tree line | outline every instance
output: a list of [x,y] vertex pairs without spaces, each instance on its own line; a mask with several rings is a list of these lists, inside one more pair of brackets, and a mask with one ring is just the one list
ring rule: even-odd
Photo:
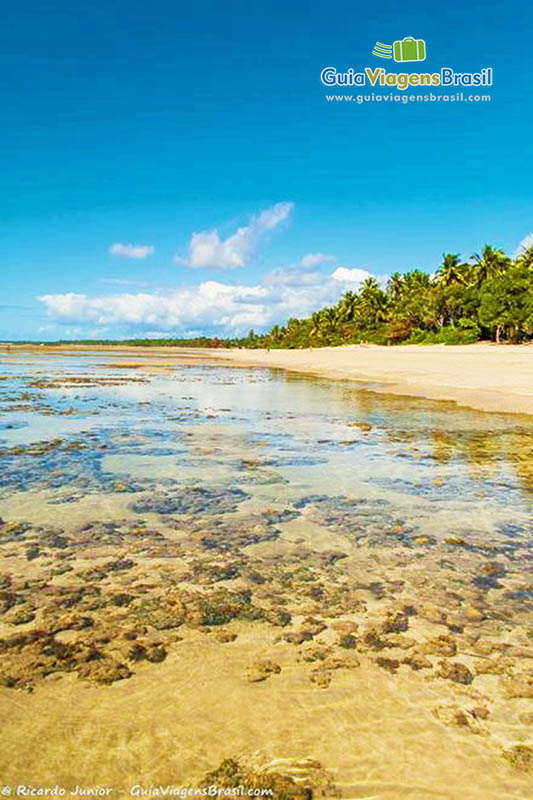
[[533,245],[524,249],[513,259],[500,250],[486,245],[481,253],[463,262],[457,254],[447,253],[434,275],[418,270],[393,273],[383,287],[372,277],[367,278],[358,291],[347,291],[336,305],[323,308],[305,319],[290,318],[285,326],[275,325],[268,334],[258,335],[252,331],[238,343],[246,347],[295,348],[366,342],[381,344],[418,343],[441,343],[450,344],[471,343],[482,339],[503,342],[518,343],[533,339]]
[[208,337],[111,340],[81,340],[83,344],[124,344],[138,346],[245,347],[250,348],[304,348],[366,342],[379,344],[428,343],[460,344],[484,340],[499,342],[521,343],[533,339],[533,244],[513,258],[487,244],[481,252],[464,261],[455,253],[444,253],[442,263],[433,275],[417,269],[402,274],[394,272],[383,287],[374,277],[367,278],[358,291],[347,291],[335,305],[323,308],[303,319],[290,318],[285,325],[275,325],[269,332],[259,334],[252,330],[243,338]]

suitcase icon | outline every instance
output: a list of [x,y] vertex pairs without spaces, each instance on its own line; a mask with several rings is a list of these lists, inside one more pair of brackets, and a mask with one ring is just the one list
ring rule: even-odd
[[426,57],[425,40],[416,40],[411,37],[406,37],[402,40],[395,41],[393,47],[394,60],[397,62],[414,61],[423,61]]

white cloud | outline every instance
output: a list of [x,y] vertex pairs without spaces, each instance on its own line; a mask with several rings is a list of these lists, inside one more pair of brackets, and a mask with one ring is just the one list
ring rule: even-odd
[[263,282],[254,285],[225,283],[218,281],[206,281],[196,286],[178,288],[159,293],[155,292],[124,293],[113,295],[90,296],[73,293],[46,295],[39,297],[50,317],[57,323],[65,325],[80,325],[139,333],[156,330],[171,332],[182,335],[199,331],[221,335],[239,335],[251,328],[265,330],[277,323],[285,323],[289,317],[304,317],[325,305],[335,303],[346,290],[359,285],[371,274],[364,270],[339,267],[330,276],[294,269],[278,269],[267,275]]
[[375,277],[365,269],[359,269],[356,267],[338,267],[331,276],[335,282],[336,281],[342,284],[348,289],[356,290],[369,278]]
[[533,246],[533,233],[530,233],[524,237],[520,242],[517,248],[515,256],[519,255],[527,249]]
[[303,256],[300,262],[301,266],[307,269],[322,263],[329,263],[335,261],[335,257],[331,255],[327,255],[322,253],[310,253]]
[[218,230],[214,229],[193,234],[188,247],[188,257],[184,259],[176,257],[176,262],[194,268],[215,268],[227,270],[246,266],[255,250],[262,235],[278,226],[282,222],[287,219],[293,208],[293,203],[283,202],[275,205],[250,218],[248,225],[238,228],[236,232],[224,239],[220,237]]
[[153,254],[154,252],[154,247],[150,245],[139,245],[118,243],[114,243],[110,247],[108,252],[111,254],[134,259],[143,259]]

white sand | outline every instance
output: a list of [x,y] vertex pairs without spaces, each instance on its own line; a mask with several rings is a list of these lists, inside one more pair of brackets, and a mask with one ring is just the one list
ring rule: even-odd
[[[372,391],[456,402],[460,405],[486,411],[525,414],[533,414],[533,345],[501,345],[481,343],[461,346],[429,345],[410,345],[390,347],[371,345],[354,345],[297,350],[271,350],[184,348],[173,347],[149,348],[142,347],[66,345],[59,347],[27,345],[11,346],[9,353],[4,345],[0,347],[0,364],[12,362],[32,351],[41,357],[72,354],[78,356],[102,355],[104,361],[111,356],[114,360],[113,367],[167,371],[174,365],[185,364],[223,362],[237,366],[264,366],[335,379],[350,380],[372,385]],[[121,357],[129,360],[119,364]]]
[[486,411],[533,414],[533,346],[476,344],[459,346],[446,346],[442,345],[385,347],[372,345],[332,347],[309,350],[247,350],[211,351],[215,356],[240,366],[268,366],[325,377],[372,383],[375,391],[458,402],[458,404]]

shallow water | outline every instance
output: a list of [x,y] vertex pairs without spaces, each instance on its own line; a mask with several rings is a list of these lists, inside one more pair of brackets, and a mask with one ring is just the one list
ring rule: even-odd
[[[79,651],[68,651],[45,669],[35,660],[34,643],[11,645],[3,692],[10,696],[19,689],[39,692],[54,673],[119,686],[143,679],[130,665],[123,670],[118,642],[127,625],[143,623],[143,635],[171,656],[176,645],[169,632],[184,624],[212,630],[218,625],[300,625],[308,613],[325,618],[324,631],[270,642],[269,649],[310,664],[318,659],[306,654],[309,643],[342,654],[353,646],[333,639],[328,619],[351,620],[359,630],[356,649],[371,669],[383,669],[402,682],[419,680],[418,670],[449,699],[449,706],[430,709],[433,715],[486,740],[505,782],[518,781],[505,797],[521,797],[522,772],[506,774],[501,754],[527,741],[525,707],[530,684],[524,689],[532,645],[530,568],[533,531],[533,423],[526,418],[475,412],[447,404],[387,396],[345,383],[296,377],[277,371],[201,365],[133,369],[100,355],[78,357],[0,356],[0,533],[5,587],[16,599],[7,598],[0,630],[6,641],[15,633],[44,628],[68,643],[80,620],[58,623],[50,592],[62,597],[82,583],[100,596],[97,606],[76,595],[80,613],[112,631],[107,640],[90,639],[109,670],[107,676],[80,665]],[[164,593],[206,588],[250,592],[245,611],[216,608],[201,619],[184,617],[179,626],[165,622]],[[473,692],[468,700],[491,708],[488,722],[473,717],[458,723],[465,692]],[[468,675],[456,677],[435,657],[459,655]],[[411,650],[431,658],[411,676],[405,654]],[[147,565],[160,569],[163,558],[165,570],[146,595]],[[327,692],[335,667],[310,680]],[[356,793],[345,775],[335,776],[345,796],[370,796]],[[403,797],[399,787],[378,789],[373,797]],[[340,761],[324,765],[334,773],[353,769]],[[373,635],[378,630],[394,637],[384,643]],[[437,636],[449,637],[452,644],[434,645]],[[149,668],[162,675],[169,662]],[[117,600],[116,589],[128,592],[128,600]],[[214,769],[203,748],[198,758]],[[410,641],[400,641],[408,627]]]
[[[473,529],[498,542],[531,541],[533,488],[533,423],[524,418],[459,410],[451,405],[377,395],[343,383],[288,376],[281,372],[205,366],[180,367],[162,376],[106,366],[103,357],[54,359],[0,360],[0,407],[4,413],[0,425],[0,484],[3,492],[60,486],[64,490],[75,489],[81,476],[87,490],[104,491],[119,481],[129,481],[131,489],[153,488],[159,479],[182,485],[236,484],[262,499],[283,496],[288,503],[310,493],[344,495],[353,499],[384,499],[423,532],[439,536]],[[10,448],[26,448],[61,437],[59,450],[13,461]],[[60,469],[60,480],[49,474]],[[73,442],[85,448],[69,450]],[[72,382],[87,378],[87,385]],[[248,457],[255,463],[242,466]]]

